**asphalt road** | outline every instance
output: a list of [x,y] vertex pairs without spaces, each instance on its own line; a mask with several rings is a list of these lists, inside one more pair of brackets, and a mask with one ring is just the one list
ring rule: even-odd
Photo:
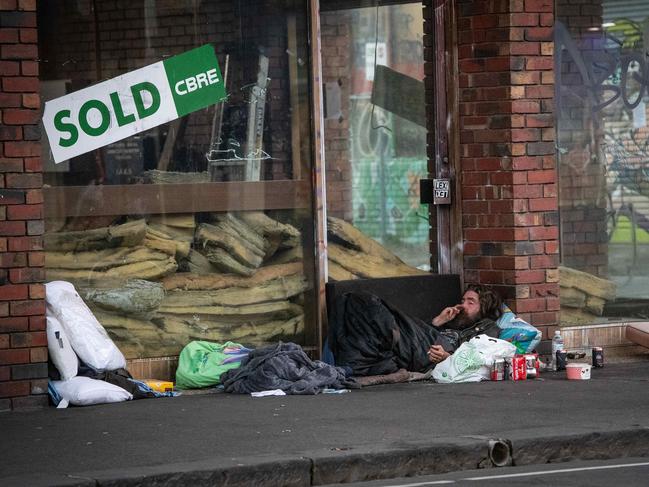
[[440,475],[405,478],[347,484],[346,487],[423,487],[443,485],[492,487],[501,486],[528,486],[599,487],[623,486],[628,487],[646,487],[649,483],[649,458],[622,458],[613,460],[585,461],[529,466],[486,469],[456,472]]

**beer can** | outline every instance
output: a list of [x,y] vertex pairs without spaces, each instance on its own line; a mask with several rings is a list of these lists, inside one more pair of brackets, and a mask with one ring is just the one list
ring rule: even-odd
[[514,381],[525,380],[527,377],[527,370],[525,357],[521,355],[516,355],[507,361],[510,363],[509,374],[509,379]]
[[505,375],[505,359],[495,359],[492,365],[491,374],[491,381],[501,381],[505,379],[504,375]]
[[595,368],[600,368],[604,366],[604,355],[603,348],[601,347],[593,347],[592,350],[592,366]]
[[567,359],[567,351],[563,350],[557,350],[555,360],[556,358],[556,369],[557,371],[561,371],[566,369]]
[[526,379],[532,379],[538,377],[538,367],[539,369],[538,360],[538,354],[525,354],[526,368]]

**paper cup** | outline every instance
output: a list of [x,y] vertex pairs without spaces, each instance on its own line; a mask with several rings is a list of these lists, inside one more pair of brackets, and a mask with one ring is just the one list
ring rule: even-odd
[[591,365],[586,363],[569,363],[566,367],[567,378],[571,380],[586,380],[590,379],[591,375]]

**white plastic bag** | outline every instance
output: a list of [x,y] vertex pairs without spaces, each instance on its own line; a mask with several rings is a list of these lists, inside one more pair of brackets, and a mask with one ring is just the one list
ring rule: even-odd
[[46,328],[48,344],[48,351],[53,363],[61,375],[62,380],[67,380],[76,376],[78,372],[78,361],[77,356],[72,347],[64,328],[48,307],[46,319]]
[[107,333],[78,294],[71,283],[63,281],[53,281],[46,284],[46,301],[52,312],[60,322],[67,334],[73,349],[84,363],[97,370],[114,370],[127,367],[125,358],[110,338]]
[[516,346],[506,341],[481,334],[464,343],[451,355],[437,365],[433,370],[433,377],[437,382],[444,383],[477,382],[490,379],[490,369],[494,360],[498,358],[512,358],[516,352]]
[[107,382],[82,376],[78,376],[66,381],[52,381],[52,385],[63,399],[68,400],[70,404],[81,406],[106,403],[120,402],[132,399],[132,394],[120,387]]

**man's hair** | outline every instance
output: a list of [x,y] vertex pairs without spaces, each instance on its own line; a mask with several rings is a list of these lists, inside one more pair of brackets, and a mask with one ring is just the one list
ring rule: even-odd
[[495,321],[502,315],[502,301],[499,295],[489,287],[481,284],[468,284],[465,291],[472,291],[477,293],[479,297],[480,310],[481,318],[488,318]]

